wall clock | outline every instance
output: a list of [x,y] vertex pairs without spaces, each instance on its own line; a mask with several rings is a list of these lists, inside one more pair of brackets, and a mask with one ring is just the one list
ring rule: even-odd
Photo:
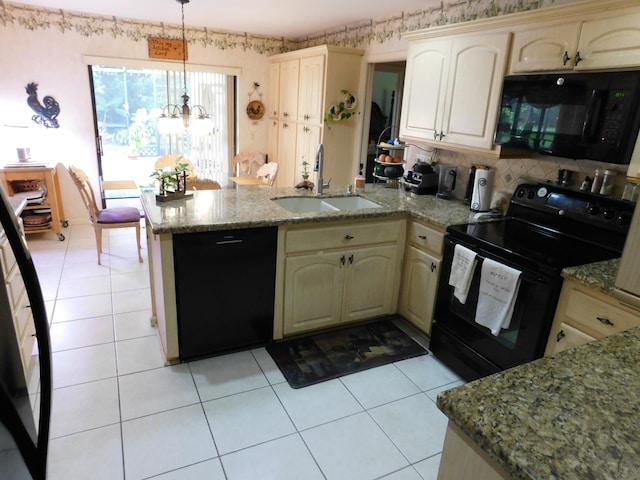
[[248,115],[250,119],[254,120],[258,120],[262,118],[265,112],[265,106],[260,100],[254,100],[249,102],[246,110]]

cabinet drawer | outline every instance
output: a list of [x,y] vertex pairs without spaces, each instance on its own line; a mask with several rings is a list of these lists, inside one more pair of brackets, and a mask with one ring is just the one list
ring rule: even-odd
[[578,324],[583,325],[591,331],[602,335],[603,336],[608,336],[640,325],[640,317],[620,308],[592,297],[576,289],[572,289],[569,295],[566,312],[566,316]]
[[445,234],[415,221],[411,223],[409,231],[409,241],[419,247],[430,251],[440,256],[442,255]]
[[[26,335],[29,335],[35,331],[35,327],[32,316],[32,312],[28,305],[28,296],[25,290],[18,303],[14,315],[16,331],[19,342],[21,342],[25,339]],[[33,329],[33,332],[28,332]]]
[[16,260],[7,238],[6,237],[3,231],[0,241],[0,262],[2,262],[2,266],[5,277],[11,271],[16,262]]
[[287,253],[292,253],[308,251],[318,251],[339,248],[345,248],[384,243],[395,243],[402,237],[401,230],[404,226],[404,220],[379,222],[348,225],[342,225],[287,231],[285,249]]
[[21,294],[25,291],[24,281],[20,269],[16,267],[8,274],[6,281],[11,301],[11,306],[15,307],[17,304]]

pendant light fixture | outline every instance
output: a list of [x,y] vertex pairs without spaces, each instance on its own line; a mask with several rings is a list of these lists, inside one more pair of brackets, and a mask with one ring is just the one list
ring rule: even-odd
[[210,116],[202,105],[195,105],[190,107],[188,103],[190,98],[187,92],[186,60],[187,56],[187,45],[185,32],[184,9],[184,5],[190,2],[190,0],[176,0],[181,6],[182,21],[183,75],[183,85],[182,104],[167,104],[163,109],[158,122],[158,128],[161,133],[178,134],[187,133],[190,129],[198,133],[206,133],[210,132],[212,126]]

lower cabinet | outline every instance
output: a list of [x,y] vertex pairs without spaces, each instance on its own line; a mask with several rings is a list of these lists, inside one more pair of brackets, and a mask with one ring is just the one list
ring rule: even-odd
[[576,282],[569,280],[565,280],[562,289],[556,312],[545,352],[547,356],[588,342],[606,337],[640,325],[640,312],[625,306],[612,297],[596,289],[586,287]]
[[400,296],[399,313],[426,334],[430,335],[439,277],[439,272],[444,240],[444,233],[415,220],[410,222],[408,234],[403,276]]
[[[297,228],[284,232],[285,254],[281,264],[282,332],[285,336],[396,313],[400,271],[404,238],[404,220],[380,222],[370,222],[301,229]],[[313,245],[322,242],[323,247]]]

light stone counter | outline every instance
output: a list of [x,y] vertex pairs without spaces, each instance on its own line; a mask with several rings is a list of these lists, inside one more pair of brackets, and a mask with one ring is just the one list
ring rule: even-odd
[[[431,195],[416,196],[403,191],[378,185],[367,185],[365,191],[361,196],[380,204],[383,208],[354,210],[343,210],[332,212],[292,213],[269,201],[274,198],[302,196],[316,196],[312,192],[287,188],[250,187],[246,188],[194,191],[193,198],[161,203],[155,201],[155,194],[150,192],[143,193],[141,198],[146,217],[154,234],[171,233],[181,233],[270,226],[294,223],[314,223],[350,219],[361,219],[411,215],[443,230],[449,225],[467,223],[471,221],[472,213],[461,201],[438,199]],[[324,196],[345,196],[346,187],[330,187]]]
[[598,290],[608,295],[612,294],[617,273],[620,263],[620,259],[607,260],[579,266],[564,268],[561,275],[568,280],[572,280],[589,288]]
[[439,394],[437,401],[439,407],[466,435],[515,479],[612,480],[640,479],[640,438],[639,432],[640,402],[640,328],[636,328],[523,365]]

